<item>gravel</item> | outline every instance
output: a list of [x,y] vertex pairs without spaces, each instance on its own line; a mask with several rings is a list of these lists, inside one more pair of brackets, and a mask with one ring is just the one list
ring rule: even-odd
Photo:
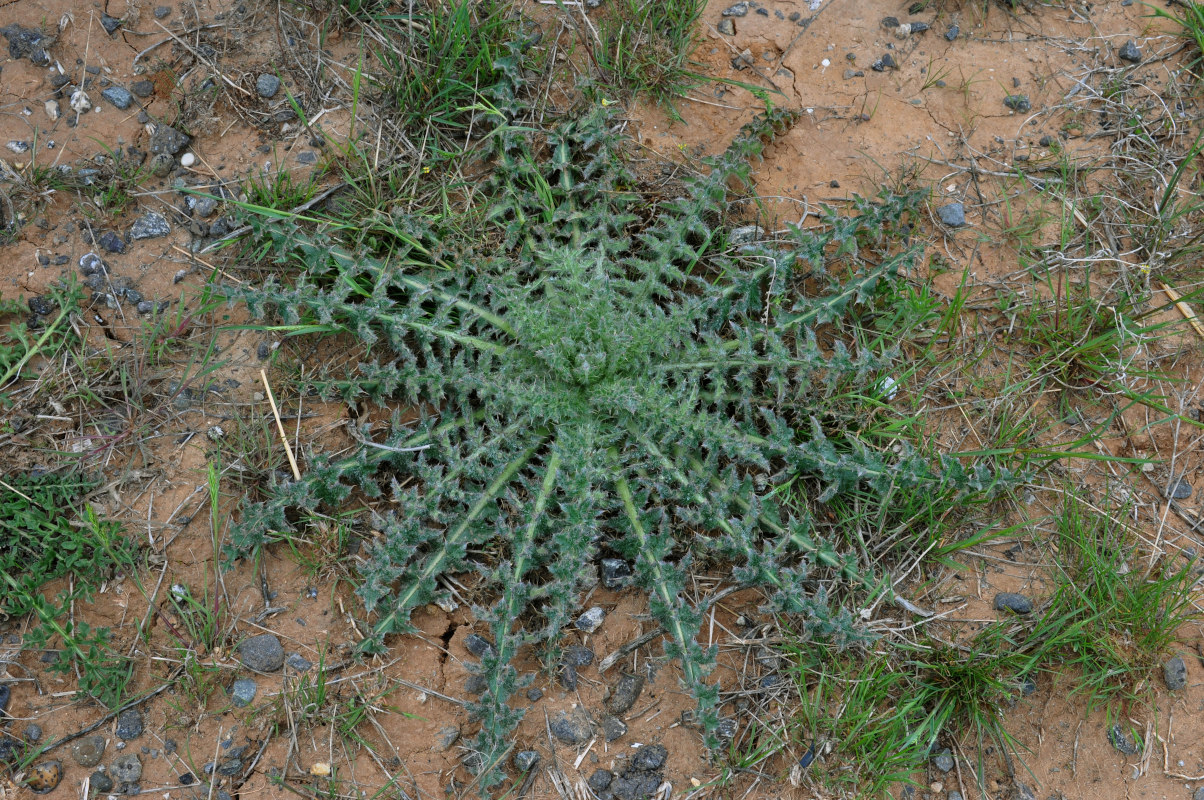
[[593,731],[593,726],[589,717],[583,709],[579,707],[569,712],[561,711],[550,721],[549,728],[554,737],[567,744],[576,745],[585,743],[591,738]]
[[289,653],[286,658],[285,664],[297,672],[305,672],[312,668],[312,663],[297,653]]
[[117,757],[109,766],[108,773],[114,781],[120,784],[135,784],[142,776],[142,766],[139,756],[131,753]]
[[728,17],[720,20],[716,28],[719,33],[730,36],[735,35],[736,31],[734,21]]
[[646,745],[637,751],[631,762],[632,768],[649,772],[661,769],[664,765],[668,755],[667,750],[663,745]]
[[621,720],[613,716],[605,716],[601,722],[601,730],[604,737],[607,742],[612,742],[626,734],[628,729],[626,724]]
[[100,21],[103,28],[108,34],[112,35],[121,27],[122,21],[107,14],[102,13]]
[[494,644],[488,639],[478,634],[473,633],[468,635],[465,640],[464,644],[469,653],[479,658],[495,652]]
[[115,733],[118,738],[127,741],[140,737],[144,730],[144,722],[141,713],[136,709],[127,709],[118,715]]
[[1114,748],[1123,754],[1128,755],[1134,755],[1138,754],[1139,750],[1133,738],[1119,724],[1115,724],[1107,731],[1107,738]]
[[113,105],[120,110],[126,110],[132,105],[134,98],[130,91],[121,86],[113,86],[102,90],[101,95]]
[[281,82],[279,78],[271,74],[265,73],[259,75],[256,81],[256,89],[259,95],[266,99],[271,99],[277,94],[281,86]]
[[533,750],[524,750],[516,753],[513,759],[514,766],[521,772],[527,772],[539,763],[540,758],[540,754]]
[[932,755],[931,760],[933,766],[942,773],[948,773],[954,768],[955,764],[951,752],[947,747]]
[[1184,500],[1190,498],[1194,488],[1183,478],[1179,478],[1173,481],[1169,489],[1164,489],[1163,494],[1167,499],[1180,500]]
[[1137,64],[1142,61],[1142,54],[1140,50],[1137,46],[1135,40],[1131,40],[1121,47],[1118,53],[1119,58],[1129,63]]
[[97,237],[96,243],[107,252],[120,254],[124,252],[126,246],[124,240],[114,232],[110,231],[105,231]]
[[964,226],[966,222],[964,206],[961,202],[957,202],[942,206],[937,209],[937,214],[942,223],[950,227],[959,227]]
[[632,708],[642,692],[645,684],[645,679],[642,675],[623,674],[612,690],[607,706],[610,712],[616,716],[625,713]]
[[1031,110],[1032,106],[1030,100],[1026,95],[1018,94],[1016,95],[1009,95],[1004,98],[1003,103],[1007,108],[1018,113],[1025,113]]
[[92,735],[80,739],[72,743],[70,750],[71,756],[76,763],[85,768],[97,766],[104,755],[106,744],[105,737],[98,735]]
[[101,794],[109,792],[113,790],[114,786],[113,780],[103,771],[97,770],[92,773],[89,780],[89,784],[92,789]]
[[166,218],[157,212],[148,212],[132,224],[129,235],[132,240],[141,240],[166,236],[171,233],[171,227]]
[[247,678],[236,679],[232,687],[231,694],[231,700],[236,707],[245,707],[252,703],[257,693],[257,685],[254,680]]
[[152,153],[159,154],[176,155],[191,143],[191,137],[170,126],[163,124],[158,124],[150,139],[150,149]]
[[601,580],[604,587],[608,589],[617,589],[624,586],[633,573],[631,567],[627,562],[620,559],[607,559],[601,561]]
[[580,615],[577,619],[574,624],[577,629],[589,634],[594,633],[602,624],[605,618],[605,611],[600,607],[592,607]]
[[254,671],[268,673],[280,670],[283,666],[285,657],[282,645],[278,637],[270,633],[264,633],[245,640],[238,646],[239,657],[243,666]]
[[743,17],[747,15],[750,7],[749,2],[739,2],[723,10],[721,15],[724,17]]
[[1166,661],[1163,666],[1163,673],[1164,681],[1168,689],[1172,691],[1176,691],[1184,689],[1187,685],[1187,674],[1185,662],[1180,656],[1174,656]]
[[148,80],[140,80],[131,84],[130,91],[136,96],[140,98],[147,98],[154,94],[154,86],[152,82]]
[[995,595],[993,606],[995,610],[1002,611],[1009,611],[1021,615],[1026,615],[1032,612],[1034,606],[1030,598],[1018,593],[1002,592]]
[[574,667],[580,667],[587,666],[593,663],[595,659],[595,654],[591,649],[581,646],[571,646],[565,649],[562,659],[562,663]]

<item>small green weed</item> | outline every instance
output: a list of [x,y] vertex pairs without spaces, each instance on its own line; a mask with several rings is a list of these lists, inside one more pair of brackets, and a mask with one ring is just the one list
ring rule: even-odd
[[1174,563],[1171,557],[1150,558],[1141,554],[1131,533],[1119,520],[1120,514],[1093,509],[1079,494],[1068,490],[1055,530],[1057,582],[1044,616],[1032,636],[1046,640],[1060,661],[1076,669],[1076,693],[1085,694],[1091,707],[1115,698],[1132,699],[1144,697],[1152,687],[1145,681],[1175,641],[1181,626],[1199,617],[1190,592],[1195,581],[1194,562]]
[[[119,535],[119,524],[100,520],[89,507],[80,509],[80,499],[98,483],[75,472],[7,476],[0,484],[0,577],[6,589],[0,593],[0,611],[11,616],[35,615],[37,624],[27,634],[27,647],[47,647],[56,652],[56,660],[49,665],[52,670],[77,675],[79,691],[112,708],[121,702],[131,665],[108,646],[109,630],[93,627],[69,614],[74,600],[89,598],[96,583],[118,570],[129,570],[134,564],[133,547]],[[49,582],[70,576],[75,578],[72,588],[63,590],[52,600],[42,590]]]
[[376,55],[390,74],[388,85],[381,87],[393,95],[403,129],[420,139],[434,134],[442,145],[455,151],[480,116],[475,109],[485,91],[496,84],[494,73],[506,43],[516,30],[517,18],[511,15],[509,4],[500,0],[454,0],[450,3],[428,2],[410,3],[397,13],[372,13],[372,22],[383,30],[391,44],[377,48]]
[[618,0],[607,8],[598,25],[597,39],[590,37],[594,63],[600,68],[604,81],[626,96],[647,96],[675,114],[672,102],[703,79],[691,69],[690,56],[696,44],[697,22],[706,4],[697,0],[664,0],[660,3],[641,0]]

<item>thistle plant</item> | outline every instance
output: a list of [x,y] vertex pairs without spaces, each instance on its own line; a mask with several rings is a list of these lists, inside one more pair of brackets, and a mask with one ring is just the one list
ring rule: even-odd
[[774,487],[791,478],[807,481],[819,503],[849,489],[874,492],[928,483],[969,493],[985,489],[989,476],[902,447],[883,452],[850,430],[830,429],[827,407],[845,397],[875,395],[894,354],[861,351],[842,342],[842,319],[872,306],[878,286],[911,267],[917,252],[898,247],[900,225],[919,197],[908,195],[857,201],[850,216],[827,211],[818,228],[793,228],[777,242],[732,242],[727,198],[752,187],[751,164],[795,115],[774,110],[757,119],[674,200],[650,207],[629,170],[609,110],[596,103],[548,131],[534,132],[499,119],[493,135],[491,202],[483,236],[458,237],[427,217],[395,215],[389,226],[398,244],[386,259],[331,243],[301,218],[251,219],[261,252],[290,267],[291,282],[227,288],[255,314],[279,318],[278,330],[344,333],[362,342],[367,354],[353,376],[326,374],[313,385],[323,396],[388,404],[418,417],[343,459],[309,452],[303,479],[274,486],[268,500],[246,504],[232,535],[232,556],[245,555],[289,531],[306,511],[338,507],[355,490],[373,501],[375,531],[358,592],[374,621],[364,651],[382,652],[389,634],[407,632],[413,610],[440,598],[439,576],[474,571],[495,602],[475,610],[497,643],[479,665],[489,685],[471,711],[480,722],[481,786],[492,786],[520,713],[507,703],[522,683],[512,663],[521,647],[534,644],[553,660],[560,631],[574,618],[590,566],[603,557],[625,558],[666,635],[664,648],[699,705],[697,717],[709,744],[716,745],[718,686],[708,678],[716,652],[696,641],[707,606],[687,598],[687,579],[696,561],[729,565],[731,582],[765,589],[770,610],[798,615],[812,634],[842,644],[864,636],[852,614],[823,593],[818,578],[841,578],[857,590],[884,591],[855,561],[816,537],[808,514],[775,503]]

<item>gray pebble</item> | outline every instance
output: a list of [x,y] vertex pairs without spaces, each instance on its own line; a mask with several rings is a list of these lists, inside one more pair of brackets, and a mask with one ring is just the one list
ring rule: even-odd
[[1187,674],[1185,662],[1180,656],[1174,656],[1166,661],[1163,666],[1163,674],[1164,680],[1169,690],[1176,691],[1184,689],[1187,685]]
[[469,676],[465,683],[464,690],[471,695],[481,695],[488,687],[488,680],[485,675],[474,674]]
[[1204,800],[1204,785],[1195,790],[1192,796],[1194,800]]
[[105,89],[101,92],[102,96],[118,109],[123,110],[128,109],[133,102],[133,95],[125,88],[118,86],[113,86]]
[[526,692],[527,699],[531,702],[538,702],[543,696],[543,691],[536,687],[531,687]]
[[953,24],[948,29],[944,35],[947,41],[951,42],[956,40],[960,33],[959,25]]
[[1033,606],[1031,599],[1019,593],[1001,592],[995,595],[993,606],[996,611],[1009,611],[1021,615],[1026,615],[1032,612]]
[[579,646],[571,646],[565,649],[562,659],[563,663],[575,667],[587,666],[593,663],[595,656],[594,652],[587,647]]
[[550,721],[549,726],[551,733],[558,739],[567,744],[583,744],[591,738],[593,729],[592,723],[583,708],[579,707],[569,712],[561,711]]
[[79,765],[87,768],[96,766],[102,758],[106,748],[106,741],[104,736],[98,735],[84,737],[72,743],[70,752],[73,759]]
[[1140,751],[1132,737],[1119,724],[1115,724],[1107,731],[1107,738],[1114,748],[1123,754],[1128,755],[1135,755]]
[[494,645],[490,640],[478,634],[473,633],[468,635],[465,640],[464,644],[469,653],[479,658],[496,652]]
[[238,647],[239,656],[242,664],[249,669],[266,673],[278,671],[282,668],[285,658],[283,648],[278,637],[270,633],[265,633],[244,640]]
[[96,243],[109,253],[123,253],[125,249],[125,242],[115,233],[111,231],[105,231],[97,238]]
[[312,668],[312,663],[297,653],[289,653],[285,662],[290,668],[298,672],[305,672]]
[[624,674],[613,689],[607,705],[612,714],[617,715],[624,714],[632,708],[642,692],[645,684],[645,678],[641,675]]
[[933,766],[942,773],[947,773],[954,769],[955,764],[951,752],[947,747],[932,755],[930,760]]
[[722,17],[741,17],[746,16],[749,10],[749,2],[739,2],[722,10]]
[[118,738],[124,740],[131,740],[138,737],[143,733],[144,727],[143,719],[140,713],[137,709],[127,709],[118,715],[115,732]]
[[159,153],[152,156],[149,166],[151,173],[157,177],[166,177],[172,170],[175,166],[175,162],[172,156],[166,153]]
[[120,28],[122,21],[107,14],[102,13],[100,21],[102,26],[106,32],[111,35],[115,33]]
[[171,14],[171,8],[167,6],[158,6],[154,8],[153,14],[158,19],[163,19]]
[[590,789],[597,794],[609,788],[615,776],[610,771],[603,769],[597,769],[589,778],[587,783]]
[[627,562],[620,559],[607,558],[601,561],[601,580],[604,587],[608,589],[616,589],[624,586],[632,574],[632,568]]
[[601,730],[606,741],[612,742],[626,734],[628,729],[626,724],[621,720],[613,716],[605,716],[601,722]]
[[297,154],[297,162],[302,165],[311,165],[317,163],[317,154],[312,151],[303,151]]
[[113,790],[114,786],[113,780],[103,771],[97,770],[92,773],[89,780],[89,786],[99,794],[107,793]]
[[136,96],[142,98],[150,97],[154,92],[154,86],[152,82],[148,80],[139,80],[131,84],[130,91]]
[[1173,481],[1169,490],[1164,489],[1163,493],[1168,499],[1183,500],[1190,498],[1193,490],[1191,485],[1183,478],[1179,478]]
[[270,99],[274,97],[279,90],[281,83],[280,79],[272,74],[265,73],[259,75],[256,81],[256,89],[260,96],[266,99]]
[[1142,59],[1142,53],[1138,48],[1134,40],[1130,40],[1125,45],[1121,47],[1118,53],[1119,58],[1125,61],[1136,64],[1140,63]]
[[963,795],[959,791],[953,790],[947,794],[947,800],[964,800]]
[[662,745],[646,745],[637,751],[631,762],[631,766],[635,769],[649,772],[661,769],[664,765],[667,758],[667,749]]
[[164,153],[171,155],[175,155],[185,148],[191,141],[191,137],[170,126],[163,124],[158,124],[150,139],[150,151],[155,154]]
[[966,224],[964,205],[959,202],[944,205],[937,209],[937,214],[942,223],[950,227],[960,227]]
[[236,707],[244,707],[253,702],[257,692],[257,685],[254,680],[247,678],[236,679],[232,687],[231,694],[231,700]]
[[1031,102],[1026,95],[1017,94],[1015,95],[1009,95],[1003,99],[1003,103],[1006,107],[1018,113],[1025,113],[1031,110],[1032,107]]
[[235,776],[241,772],[244,766],[243,761],[238,757],[225,759],[218,767],[217,770],[218,774],[229,777]]
[[135,221],[130,230],[130,237],[133,241],[166,236],[171,233],[171,227],[164,215],[152,211],[145,214]]
[[25,728],[23,734],[25,741],[32,743],[36,743],[40,741],[43,735],[42,727],[35,723],[30,723]]
[[131,753],[117,757],[109,766],[108,773],[116,783],[129,784],[136,783],[142,775],[142,766],[139,756]]
[[513,759],[514,766],[521,772],[526,772],[538,764],[540,758],[540,754],[532,750],[523,750],[516,753]]
[[735,35],[736,31],[734,21],[728,17],[720,20],[716,28],[719,33],[730,36]]
[[897,64],[890,53],[883,55],[871,64],[871,69],[877,72],[882,72],[888,69],[898,69]]
[[211,197],[200,197],[195,200],[194,210],[197,216],[207,218],[215,212],[218,204],[218,199]]
[[154,311],[155,305],[152,301],[144,300],[136,304],[136,311],[140,314],[148,314]]
[[580,615],[577,619],[574,624],[576,628],[588,634],[592,634],[600,627],[604,620],[605,616],[604,610],[600,607],[592,607]]

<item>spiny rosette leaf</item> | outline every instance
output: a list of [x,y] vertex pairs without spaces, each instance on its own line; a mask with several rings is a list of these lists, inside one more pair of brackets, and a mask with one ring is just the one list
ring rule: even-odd
[[[444,574],[475,571],[497,602],[482,613],[497,646],[484,665],[489,687],[472,709],[483,725],[477,743],[486,788],[500,778],[499,761],[520,714],[508,705],[518,683],[511,661],[529,643],[555,653],[557,637],[575,612],[591,564],[604,554],[628,558],[687,687],[695,695],[706,740],[716,745],[718,688],[709,678],[716,652],[697,641],[707,604],[690,602],[687,577],[696,560],[727,563],[733,582],[767,589],[773,609],[802,616],[809,632],[843,642],[864,636],[847,610],[832,606],[816,574],[876,592],[879,584],[817,533],[806,513],[782,507],[776,487],[793,480],[810,481],[820,502],[851,489],[884,494],[901,485],[938,485],[970,494],[1000,478],[902,447],[887,454],[851,430],[825,425],[837,390],[870,395],[893,355],[859,348],[841,326],[851,314],[869,313],[881,286],[912,266],[917,252],[891,244],[919,195],[856,199],[851,216],[824,209],[821,226],[791,229],[777,241],[740,245],[729,242],[730,193],[752,187],[752,167],[769,138],[792,123],[794,114],[772,110],[755,121],[673,201],[640,206],[610,111],[597,104],[549,130],[518,135],[502,113],[494,139],[491,211],[470,241],[433,243],[431,221],[407,220],[408,244],[386,257],[358,252],[294,221],[256,220],[258,246],[280,262],[301,265],[292,281],[228,287],[227,296],[300,331],[345,332],[365,345],[365,359],[351,375],[326,372],[313,385],[323,396],[409,407],[420,417],[341,461],[309,453],[303,478],[244,508],[229,554],[238,557],[291,530],[299,512],[338,505],[353,491],[393,501],[378,504],[359,594],[375,621],[364,650],[380,652],[388,634],[410,630],[410,613],[437,598]],[[454,265],[438,253],[459,253]]]

